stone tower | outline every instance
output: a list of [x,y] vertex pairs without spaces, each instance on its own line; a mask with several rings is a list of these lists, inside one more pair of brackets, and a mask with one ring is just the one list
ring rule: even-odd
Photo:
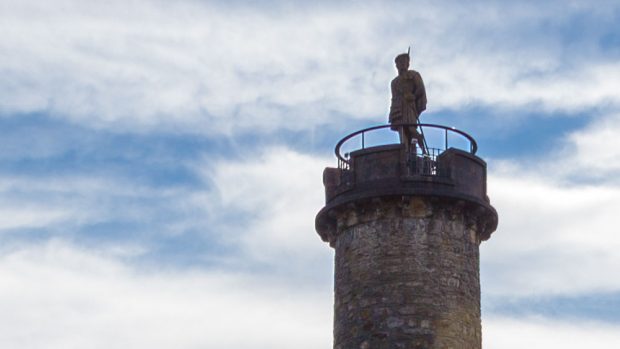
[[[475,140],[465,133],[448,127],[421,124],[426,130],[437,129],[445,138],[440,148],[428,148],[429,154],[418,154],[416,149],[408,150],[401,144],[387,144],[368,147],[363,144],[368,133],[384,131],[389,125],[375,127],[359,131],[344,138],[336,146],[339,168],[325,168],[323,179],[326,193],[326,205],[316,216],[316,229],[322,239],[335,249],[334,349],[448,349],[481,349],[481,333],[479,263],[479,244],[488,239],[497,226],[497,213],[490,204],[486,191],[486,163],[475,155],[477,147]],[[341,146],[354,139],[361,139],[361,148],[343,156]],[[450,147],[448,140],[456,137],[469,142],[469,149],[464,150]]]

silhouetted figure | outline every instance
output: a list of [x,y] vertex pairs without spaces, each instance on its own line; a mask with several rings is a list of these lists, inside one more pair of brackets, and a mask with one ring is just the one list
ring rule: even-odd
[[399,54],[395,59],[395,63],[398,71],[398,76],[391,81],[391,91],[392,97],[389,117],[389,121],[393,130],[398,131],[401,143],[405,145],[406,152],[409,151],[412,139],[416,139],[417,143],[425,154],[427,152],[424,145],[424,139],[415,126],[398,126],[399,124],[418,123],[419,116],[426,108],[427,101],[424,84],[421,76],[416,70],[409,70],[410,58],[408,53]]

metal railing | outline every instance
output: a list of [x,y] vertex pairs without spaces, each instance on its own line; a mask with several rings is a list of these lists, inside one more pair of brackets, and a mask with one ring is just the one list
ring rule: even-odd
[[[453,127],[449,127],[435,124],[413,123],[395,125],[398,127],[414,127],[419,128],[420,132],[424,135],[424,128],[440,130],[443,134],[442,148],[433,147],[429,148],[425,145],[433,153],[425,154],[420,154],[421,157],[427,157],[430,161],[435,162],[435,157],[450,147],[450,135],[466,141],[469,145],[469,149],[461,149],[469,151],[471,154],[475,154],[477,150],[477,143],[473,137],[466,133]],[[349,156],[349,152],[343,154],[341,150],[344,144],[357,137],[360,137],[361,147],[354,151],[366,149],[366,134],[379,130],[394,127],[388,124],[386,125],[380,125],[367,128],[351,133],[340,140],[335,147],[335,153],[338,159],[338,168],[346,170],[350,168]],[[437,174],[437,169],[431,169],[427,171],[430,176]],[[413,158],[417,157],[414,150]]]
[[407,164],[406,164],[410,174],[425,176],[447,176],[447,172],[442,169],[437,161],[437,156],[443,152],[443,150],[435,148],[426,148],[426,153],[423,153],[420,148],[416,147],[407,154]]

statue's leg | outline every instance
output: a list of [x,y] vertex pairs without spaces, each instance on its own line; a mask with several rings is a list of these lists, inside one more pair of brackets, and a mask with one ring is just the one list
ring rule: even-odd
[[409,148],[409,149],[413,150],[414,154],[416,151],[416,147],[414,144],[412,147],[412,143],[413,139],[419,140],[418,139],[415,131],[416,130],[411,127],[404,127],[405,131],[404,131],[406,139],[406,143]]
[[424,138],[420,133],[416,132],[414,137],[416,138],[418,144],[421,149],[423,154],[428,154],[427,150],[425,147],[424,142]]
[[410,147],[410,138],[407,131],[407,128],[403,126],[398,126],[398,130],[400,141],[403,147],[401,151],[401,162],[405,168],[409,168],[408,163],[409,165],[410,153],[409,155]]
[[406,135],[408,150],[409,151],[413,150],[414,155],[415,153],[415,145],[412,146],[413,135],[410,128],[406,128]]
[[401,144],[403,144],[406,152],[408,152],[410,148],[410,144],[411,138],[409,131],[407,127],[402,127],[402,125],[399,129],[399,135]]

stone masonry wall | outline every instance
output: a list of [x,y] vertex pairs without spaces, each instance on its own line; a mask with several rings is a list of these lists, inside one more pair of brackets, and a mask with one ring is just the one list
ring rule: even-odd
[[335,243],[335,304],[334,349],[481,349],[481,337],[479,265],[479,242],[476,211],[463,202],[425,197],[392,197],[350,205],[337,215],[337,239]]

